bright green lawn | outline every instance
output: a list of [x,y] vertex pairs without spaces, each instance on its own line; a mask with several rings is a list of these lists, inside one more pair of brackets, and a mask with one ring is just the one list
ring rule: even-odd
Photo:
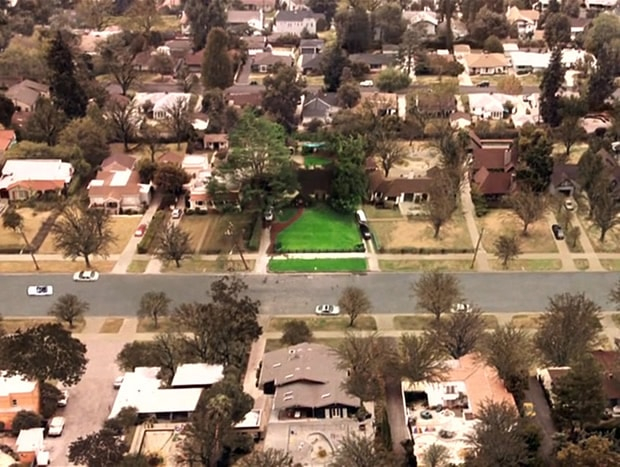
[[365,259],[361,258],[344,258],[340,259],[272,259],[269,263],[268,267],[271,272],[361,272],[367,270],[367,264]]
[[323,157],[310,155],[308,156],[304,156],[304,163],[306,168],[308,168],[314,166],[324,166],[332,162],[328,159]]
[[305,209],[301,217],[278,235],[276,241],[280,246],[282,252],[308,252],[353,251],[356,245],[362,243],[361,237],[352,215],[344,215],[337,213],[326,206],[320,206],[312,208]]

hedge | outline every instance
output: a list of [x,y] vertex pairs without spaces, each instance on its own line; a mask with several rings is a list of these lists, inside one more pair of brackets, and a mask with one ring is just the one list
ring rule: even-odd
[[310,250],[304,249],[290,249],[282,248],[281,242],[276,242],[273,250],[277,253],[285,254],[308,253],[344,253],[367,252],[363,243],[356,244],[353,248],[339,249],[332,248],[326,249],[314,249]]
[[252,233],[247,243],[247,247],[248,251],[258,251],[260,246],[260,242],[263,228],[262,218],[258,215],[257,215],[254,221],[254,226],[252,230]]
[[151,248],[152,244],[160,230],[166,218],[166,211],[160,211],[162,210],[156,212],[143,238],[140,242],[137,247],[137,254],[145,254],[149,252]]

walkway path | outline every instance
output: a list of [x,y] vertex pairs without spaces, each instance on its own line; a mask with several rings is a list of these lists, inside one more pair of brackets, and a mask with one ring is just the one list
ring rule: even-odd
[[[557,240],[554,235],[554,241],[558,249],[562,266],[561,271],[578,271],[575,265],[570,251],[565,240],[561,241]],[[557,220],[554,214],[551,210],[547,210],[545,215],[549,225],[557,224]]]
[[[471,189],[468,177],[464,177],[464,180],[461,185],[461,203],[463,214],[465,218],[467,228],[472,244],[474,249],[480,239],[481,232],[479,232],[475,219],[475,208],[471,196]],[[490,271],[491,269],[489,262],[488,255],[480,241],[480,246],[476,258],[475,266],[477,271]]]
[[261,233],[261,237],[259,247],[255,261],[254,273],[259,274],[266,274],[268,271],[268,265],[270,258],[268,252],[271,242],[271,228],[264,228]]
[[600,257],[595,251],[585,229],[578,216],[574,215],[571,220],[577,226],[578,226],[581,232],[579,240],[586,255],[589,263],[589,270],[594,271],[605,271],[605,269],[600,262],[599,257]]

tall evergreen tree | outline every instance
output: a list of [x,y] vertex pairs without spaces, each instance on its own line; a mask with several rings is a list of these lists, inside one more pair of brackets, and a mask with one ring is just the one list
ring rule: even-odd
[[51,42],[46,58],[47,64],[50,71],[50,88],[53,102],[55,106],[62,110],[70,118],[83,117],[86,112],[88,101],[86,94],[75,75],[75,69],[74,58],[69,46],[59,30]]
[[324,77],[324,83],[327,91],[331,92],[335,92],[340,86],[343,69],[348,65],[348,61],[341,47],[334,45],[328,48],[322,56],[321,63],[321,67]]
[[208,89],[215,88],[225,89],[229,87],[233,84],[233,68],[232,61],[228,53],[228,35],[224,29],[218,27],[211,30],[208,35],[207,40],[202,67],[202,78],[204,87]]
[[553,127],[558,126],[561,121],[559,110],[560,108],[560,99],[558,93],[564,81],[564,75],[565,71],[561,61],[562,57],[562,50],[557,46],[552,53],[548,68],[545,71],[540,86],[541,93],[540,114],[544,122]]
[[187,0],[185,4],[185,13],[189,21],[192,38],[192,47],[195,52],[204,48],[206,43],[209,32],[216,27],[225,27],[226,21],[225,6],[221,0]]
[[601,109],[607,99],[612,95],[615,90],[615,84],[614,82],[616,70],[616,64],[611,49],[609,45],[605,45],[601,49],[597,58],[597,62],[596,67],[589,79],[588,84],[587,99],[588,109],[596,111]]

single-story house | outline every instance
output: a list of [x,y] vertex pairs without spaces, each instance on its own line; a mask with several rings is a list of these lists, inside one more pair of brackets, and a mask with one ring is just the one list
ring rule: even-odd
[[591,22],[591,19],[587,18],[577,18],[569,17],[569,20],[571,28],[571,40],[575,40],[578,36],[583,34]]
[[258,36],[245,36],[240,39],[245,43],[247,51],[249,56],[253,56],[259,53],[265,52],[266,42],[266,37],[262,35]]
[[4,165],[0,179],[0,198],[12,200],[24,200],[34,196],[39,196],[47,192],[53,192],[59,194],[66,189],[73,176],[73,168],[71,164],[64,162],[59,159],[9,159]]
[[299,47],[299,53],[303,55],[306,54],[318,54],[324,49],[325,41],[321,39],[301,39]]
[[371,71],[380,71],[385,69],[395,64],[396,60],[393,54],[371,53],[361,53],[357,54],[351,54],[348,59],[353,63],[359,63],[367,65]]
[[333,350],[326,346],[312,343],[302,343],[297,345],[265,353],[260,370],[258,385],[265,393],[273,395],[273,411],[281,418],[346,418],[355,415],[360,405],[359,399],[350,395],[343,389],[342,385],[347,376],[346,370],[340,370],[338,359]]
[[224,133],[218,134],[205,134],[203,138],[203,145],[205,149],[214,150],[216,151],[228,149],[228,135]]
[[538,21],[540,17],[540,12],[533,9],[520,9],[515,6],[508,6],[506,14],[506,19],[510,25],[516,25],[518,33],[520,37],[532,37],[538,26]]
[[318,54],[301,54],[298,59],[297,66],[303,75],[319,75],[323,73],[322,64],[322,55]]
[[139,212],[150,203],[152,188],[150,184],[140,184],[140,177],[138,172],[135,168],[135,160],[130,156],[123,154],[114,154],[104,160],[96,178],[90,181],[87,188],[90,206],[104,209],[114,214],[118,214],[134,212]]
[[227,25],[232,27],[239,26],[248,26],[253,29],[262,31],[264,26],[264,18],[262,9],[256,10],[227,10]]
[[483,75],[506,74],[510,63],[504,54],[496,53],[480,53],[474,54],[472,53],[465,56],[464,60],[467,70],[470,75]]
[[17,111],[22,112],[31,112],[35,110],[37,100],[41,97],[50,97],[49,86],[30,80],[24,80],[19,83],[9,87],[4,95],[12,101]]
[[309,10],[286,11],[278,10],[274,18],[274,24],[273,28],[274,32],[291,34],[301,36],[304,31],[309,34],[313,35],[317,33],[317,21],[320,19],[326,20],[324,14],[320,13],[315,13]]
[[35,464],[42,465],[46,464],[39,464],[39,462],[45,455],[44,428],[31,428],[29,429],[20,430],[19,434],[15,443],[15,452],[19,458],[19,462],[24,465],[31,465]]
[[207,388],[224,379],[224,369],[223,365],[213,365],[205,363],[188,363],[178,365],[170,385],[171,388]]
[[187,109],[191,99],[191,93],[173,92],[155,92],[153,93],[139,92],[135,94],[133,101],[136,112],[141,113],[156,120],[166,120],[170,111],[174,106],[180,103]]
[[406,202],[418,204],[425,203],[428,199],[428,194],[434,180],[429,176],[409,178],[385,178],[382,172],[378,170],[369,174],[369,201],[376,204],[394,203],[395,206]]
[[553,171],[551,177],[550,191],[555,194],[556,193],[571,197],[581,188],[578,183],[579,175],[579,169],[577,164],[560,164],[556,163],[553,168]]
[[292,56],[286,56],[270,53],[259,53],[255,55],[251,58],[251,71],[254,73],[270,73],[274,66],[279,63],[283,63],[288,66],[291,66],[293,64],[293,60]]
[[243,108],[250,107],[259,108],[262,103],[263,95],[261,90],[255,90],[257,91],[245,92],[230,92],[230,91],[226,93],[226,101],[228,105],[238,108]]
[[318,120],[324,123],[331,123],[331,116],[339,110],[338,103],[338,99],[336,93],[320,93],[316,94],[307,94],[302,111],[302,124],[305,125],[314,120]]
[[508,96],[501,94],[473,93],[468,95],[470,112],[473,116],[479,119],[502,119],[506,114],[505,103],[508,101],[514,101],[520,97],[516,96]]

